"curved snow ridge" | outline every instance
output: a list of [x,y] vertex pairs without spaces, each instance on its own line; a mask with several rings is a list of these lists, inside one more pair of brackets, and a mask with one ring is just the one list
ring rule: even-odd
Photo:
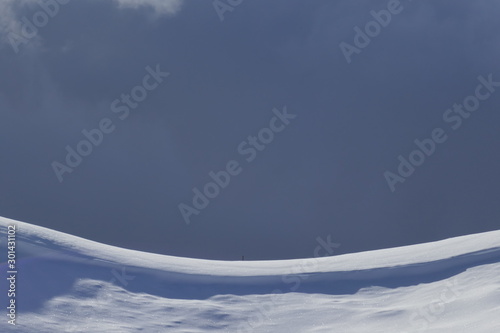
[[[458,237],[435,242],[387,249],[328,257],[305,259],[261,261],[223,261],[183,258],[136,251],[103,244],[35,225],[0,217],[1,234],[5,234],[7,225],[16,225],[18,248],[31,256],[66,258],[73,261],[92,262],[97,266],[110,264],[139,269],[150,269],[163,275],[167,274],[171,277],[177,276],[185,281],[186,275],[191,275],[188,280],[200,280],[209,277],[211,281],[227,283],[229,278],[245,277],[246,282],[253,277],[254,282],[275,281],[275,278],[290,275],[306,275],[308,281],[323,280],[365,280],[421,275],[442,272],[462,271],[470,267],[489,263],[500,262],[500,230]],[[229,279],[237,283],[237,279]]]

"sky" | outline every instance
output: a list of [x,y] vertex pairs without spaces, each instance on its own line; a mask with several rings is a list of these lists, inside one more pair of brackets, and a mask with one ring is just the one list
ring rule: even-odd
[[317,244],[337,244],[333,255],[433,241],[456,236],[499,229],[500,107],[500,4],[492,1],[442,0],[331,1],[279,0],[162,1],[158,0],[3,0],[0,7],[0,215],[117,246],[184,257],[230,260],[263,260],[313,257]]

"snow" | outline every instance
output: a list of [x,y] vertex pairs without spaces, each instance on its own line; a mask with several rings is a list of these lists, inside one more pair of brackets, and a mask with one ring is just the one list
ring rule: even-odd
[[[322,258],[272,261],[216,261],[182,258],[141,252],[109,246],[41,227],[0,217],[0,238],[3,276],[7,276],[6,255],[7,225],[17,225],[17,317],[15,326],[7,323],[7,302],[3,300],[4,314],[0,323],[0,332],[204,332],[398,332],[500,332],[500,230],[459,237],[431,243]],[[6,295],[9,288],[6,279],[0,279],[0,293]]]

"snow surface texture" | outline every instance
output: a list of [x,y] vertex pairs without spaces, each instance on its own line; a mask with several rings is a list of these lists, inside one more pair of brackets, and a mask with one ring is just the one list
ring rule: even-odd
[[191,259],[153,254],[113,247],[26,223],[0,218],[1,268],[6,277],[6,234],[8,225],[17,225],[17,326],[7,324],[6,296],[9,287],[5,278],[0,279],[3,313],[0,323],[0,332],[86,332],[180,332],[325,332],[332,333],[395,332],[399,333],[420,332],[500,332],[500,231],[465,236],[432,243],[329,257],[296,260],[228,262]]

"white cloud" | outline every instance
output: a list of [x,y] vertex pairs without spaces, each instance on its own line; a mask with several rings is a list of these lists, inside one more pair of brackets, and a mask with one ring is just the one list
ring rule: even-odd
[[[34,23],[33,15],[38,15],[39,18],[45,16],[47,21],[41,24],[44,26],[49,23],[52,18],[61,14],[66,3],[71,4],[72,1],[52,0],[0,0],[0,48],[4,45],[15,45],[13,47],[17,53],[20,46],[24,47],[28,45],[27,40],[32,44],[39,41],[38,32],[33,36],[26,36],[26,33],[23,34],[23,28],[26,24],[22,21],[18,11],[26,5],[32,9],[32,13],[26,17],[30,23]],[[138,9],[146,7],[151,7],[154,11],[154,17],[165,15],[174,15],[180,10],[183,0],[100,0],[103,1],[112,1],[116,3],[120,9],[128,8],[131,9]],[[31,31],[34,29],[42,28],[39,23],[36,28],[27,28]]]
[[128,8],[138,8],[144,6],[149,6],[153,7],[158,14],[175,14],[180,8],[182,4],[182,0],[114,0],[119,3],[121,7]]
[[15,24],[15,22],[13,13],[12,6],[13,1],[11,0],[0,1],[0,37],[1,37],[3,41],[5,41],[5,37],[8,32],[14,30]]

